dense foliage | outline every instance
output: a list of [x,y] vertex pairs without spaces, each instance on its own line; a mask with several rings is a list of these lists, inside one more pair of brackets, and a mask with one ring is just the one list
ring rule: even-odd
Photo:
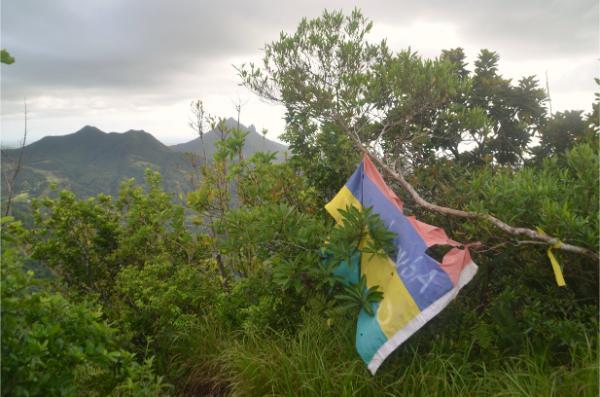
[[9,218],[3,218],[2,275],[2,395],[21,396],[45,395],[78,396],[84,394],[98,396],[112,395],[119,396],[155,396],[166,395],[170,389],[153,370],[153,357],[140,355],[137,360],[135,354],[126,349],[129,344],[127,340],[121,337],[119,329],[109,325],[100,306],[87,299],[80,301],[63,293],[45,279],[34,278],[34,272],[24,267],[23,256],[18,253],[14,240],[27,234],[19,223]]
[[[275,155],[263,152],[247,158],[243,151],[245,132],[220,124],[221,138],[216,145],[212,162],[202,165],[199,186],[185,198],[164,192],[159,173],[147,170],[144,184],[125,180],[117,197],[100,195],[84,200],[65,190],[34,201],[32,227],[25,228],[11,217],[2,222],[2,395],[334,395],[435,395],[594,396],[598,394],[598,265],[594,259],[556,251],[567,281],[567,288],[557,288],[544,245],[526,243],[500,233],[489,224],[422,211],[407,200],[405,211],[444,228],[457,240],[482,242],[472,253],[480,272],[451,305],[393,353],[375,376],[371,376],[353,347],[357,312],[382,298],[377,288],[366,289],[364,278],[345,285],[337,273],[339,262],[352,263],[357,251],[377,255],[390,250],[390,234],[376,215],[351,208],[341,211],[344,222],[336,228],[322,206],[344,183],[360,159],[351,139],[337,123],[339,116],[353,124],[360,139],[371,140],[385,158],[402,156],[407,176],[424,197],[457,208],[488,212],[519,226],[539,227],[565,241],[598,250],[598,126],[577,111],[545,115],[542,93],[532,78],[524,78],[516,85],[499,75],[497,54],[483,50],[472,73],[467,70],[462,49],[447,50],[436,60],[426,60],[409,51],[392,55],[383,42],[373,46],[363,41],[371,25],[357,11],[347,18],[336,12],[301,24],[297,32],[266,47],[266,69],[246,71],[245,82],[263,94],[279,92],[288,112],[286,138],[293,156],[288,163],[274,163]],[[328,68],[309,71],[300,54],[307,54]],[[380,120],[367,119],[363,106],[386,112]],[[333,92],[323,81],[340,83]],[[462,147],[471,138],[477,143]]]

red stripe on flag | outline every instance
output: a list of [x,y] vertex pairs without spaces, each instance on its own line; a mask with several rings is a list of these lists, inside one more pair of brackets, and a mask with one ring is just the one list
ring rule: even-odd
[[455,247],[462,245],[462,244],[451,239],[447,236],[446,232],[442,228],[425,223],[418,220],[413,216],[407,216],[407,218],[414,228],[424,241],[428,248],[434,245],[449,245]]
[[[454,285],[456,285],[462,270],[471,261],[471,257],[467,247],[463,249],[457,248],[463,244],[449,238],[446,233],[442,228],[419,221],[413,216],[406,216],[417,233],[423,240],[428,248],[434,245],[449,245],[454,247],[443,256],[442,261],[439,265],[448,275]],[[403,212],[403,203],[398,197],[387,185],[367,154],[363,156],[363,172],[369,178],[388,200]]]
[[453,284],[453,285],[457,285],[458,280],[463,269],[471,261],[471,257],[468,248],[462,249],[457,248],[453,248],[444,256],[440,265],[444,271],[448,274]]
[[384,195],[387,199],[402,211],[403,211],[403,203],[391,189],[387,185],[367,154],[365,154],[363,158],[364,172],[377,187]]

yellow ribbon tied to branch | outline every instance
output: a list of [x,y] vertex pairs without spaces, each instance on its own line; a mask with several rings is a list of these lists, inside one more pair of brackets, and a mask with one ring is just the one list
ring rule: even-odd
[[[560,248],[562,244],[559,240],[558,242],[548,246],[547,251],[547,255],[551,263],[556,281],[558,286],[561,287],[566,286],[566,282],[565,282],[561,267],[556,258],[552,250]],[[547,235],[540,227],[536,227],[537,231],[543,235]]]

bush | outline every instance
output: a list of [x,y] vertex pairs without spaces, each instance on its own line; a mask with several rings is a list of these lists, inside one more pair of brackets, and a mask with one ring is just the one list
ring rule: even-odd
[[111,296],[116,276],[123,267],[130,266],[141,266],[148,261],[160,258],[178,263],[196,263],[205,257],[205,241],[194,237],[185,226],[184,208],[172,202],[172,198],[161,189],[161,177],[158,173],[146,170],[146,188],[135,185],[133,180],[123,181],[119,198],[114,203],[112,197],[101,194],[86,200],[80,200],[70,191],[61,191],[56,198],[47,197],[34,202],[34,214],[35,226],[31,235],[33,257],[62,277],[69,287],[80,292],[98,294],[106,301]]
[[267,333],[272,330],[287,331],[292,331],[298,321],[298,312],[305,301],[290,291],[286,291],[274,283],[271,276],[267,271],[263,270],[254,273],[247,277],[236,280],[231,284],[229,289],[221,292],[218,296],[215,309],[215,320],[219,322],[227,329],[234,331],[238,331]]
[[157,365],[161,373],[166,375],[174,382],[178,381],[174,374],[181,375],[182,370],[173,360],[178,354],[185,353],[190,345],[197,337],[193,332],[202,316],[213,310],[217,293],[220,288],[216,274],[202,271],[199,265],[175,264],[159,259],[157,261],[147,263],[141,267],[129,266],[121,270],[117,277],[111,315],[117,322],[122,330],[126,330],[140,352],[149,349],[158,358]]
[[151,357],[140,364],[135,360],[135,356],[122,347],[126,342],[119,337],[119,331],[102,321],[102,312],[99,307],[84,301],[77,303],[72,302],[45,282],[35,279],[33,272],[24,270],[20,258],[14,250],[4,248],[2,266],[2,394],[13,396],[69,396],[90,395],[103,396],[111,394],[126,396],[159,396],[168,393],[168,386],[153,371]]
[[118,244],[117,240],[119,219],[110,196],[103,195],[85,200],[78,200],[72,192],[62,190],[55,199],[47,197],[33,202],[35,227],[32,234],[33,250],[33,257],[62,276],[65,282],[79,291],[100,293],[107,296],[120,266],[115,260],[115,254]]
[[[206,184],[190,196],[189,208],[198,212],[200,225],[190,226],[184,209],[159,187],[160,175],[148,172],[146,189],[126,181],[116,202],[104,195],[81,202],[69,191],[38,203],[34,228],[30,232],[11,220],[3,221],[2,318],[3,390],[12,395],[67,394],[159,395],[168,393],[198,395],[398,395],[597,395],[598,267],[586,258],[557,252],[567,280],[567,288],[556,287],[544,247],[516,242],[482,222],[447,217],[415,209],[421,219],[446,228],[454,239],[461,241],[481,240],[485,246],[472,254],[481,268],[477,276],[446,309],[400,347],[386,361],[374,378],[355,352],[356,303],[368,303],[368,294],[353,293],[354,300],[341,311],[332,298],[353,292],[343,288],[331,269],[355,252],[367,229],[378,238],[360,250],[378,252],[386,250],[384,230],[368,220],[367,212],[348,211],[347,227],[337,227],[317,208],[316,193],[289,165],[271,165],[272,155],[229,164],[227,175],[214,171],[218,181],[226,180],[227,190]],[[591,146],[579,145],[559,159],[548,159],[538,168],[465,167],[458,162],[439,159],[416,169],[411,177],[425,197],[450,206],[488,211],[499,217],[526,227],[540,227],[562,239],[594,248],[598,238],[598,154]],[[22,269],[29,252],[63,278],[38,279]],[[327,246],[329,261],[322,266],[322,246]],[[237,184],[238,200],[230,195],[230,184]],[[158,374],[175,386],[170,389]]]

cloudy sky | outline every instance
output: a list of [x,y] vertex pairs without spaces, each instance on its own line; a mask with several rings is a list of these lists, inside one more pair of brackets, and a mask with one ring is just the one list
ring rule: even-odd
[[350,10],[357,5],[375,24],[371,40],[387,38],[391,49],[400,50],[410,47],[425,56],[434,57],[444,48],[463,47],[472,61],[481,47],[500,52],[502,74],[513,79],[535,73],[543,84],[548,71],[553,110],[578,109],[590,111],[595,86],[593,77],[598,76],[599,12],[597,0],[554,1],[550,0],[444,1],[323,1],[305,0],[297,3],[277,1],[123,0],[2,0],[1,5],[1,46],[8,49],[16,59],[16,64],[1,67],[2,143],[9,144],[17,141],[23,130],[23,99],[28,100],[30,140],[75,131],[88,123],[109,132],[143,128],[167,144],[183,142],[196,137],[187,125],[189,102],[196,98],[202,99],[208,111],[219,116],[233,115],[236,101],[244,104],[241,117],[243,123],[268,129],[270,138],[276,139],[284,126],[282,109],[262,102],[241,86],[232,65],[260,59],[263,45],[276,39],[280,31],[293,32],[302,17],[317,17],[324,8]]

